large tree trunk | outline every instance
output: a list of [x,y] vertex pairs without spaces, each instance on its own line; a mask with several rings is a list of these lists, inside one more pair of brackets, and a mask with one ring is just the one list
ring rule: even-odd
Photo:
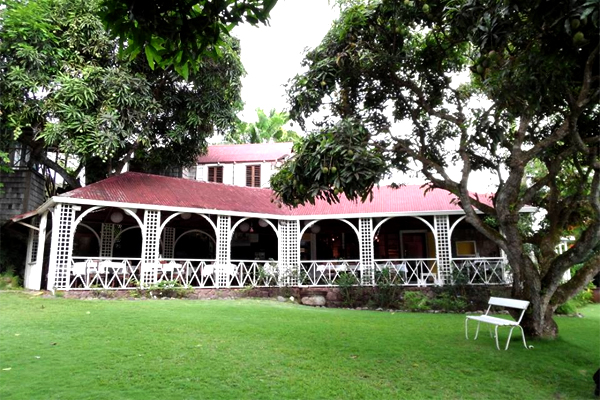
[[533,298],[529,300],[530,304],[521,322],[521,325],[525,332],[526,338],[556,338],[558,335],[558,326],[553,318],[554,311],[549,304],[544,305],[539,296],[533,296]]

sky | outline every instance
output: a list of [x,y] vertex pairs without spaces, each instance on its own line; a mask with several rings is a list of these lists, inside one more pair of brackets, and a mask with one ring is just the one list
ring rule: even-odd
[[333,1],[321,0],[279,0],[271,13],[269,26],[259,25],[255,27],[248,24],[236,26],[231,33],[241,41],[241,59],[248,75],[242,80],[242,98],[245,103],[244,109],[238,116],[245,122],[253,122],[257,120],[255,109],[261,108],[267,112],[274,107],[279,112],[287,108],[284,85],[294,76],[302,71],[301,62],[307,48],[313,48],[317,46],[339,14],[338,8]]
[[[288,108],[284,85],[294,76],[302,71],[301,62],[307,50],[316,47],[330,28],[332,23],[339,15],[339,9],[333,0],[279,0],[271,13],[269,25],[252,26],[246,23],[233,28],[232,35],[241,40],[241,58],[247,74],[242,80],[242,98],[245,104],[244,110],[238,115],[242,121],[253,122],[257,121],[256,109],[261,108],[267,112],[271,109],[282,111]],[[472,173],[469,184],[469,189],[481,193],[488,193],[495,190],[495,179],[488,174]],[[399,183],[412,184],[422,184],[425,180],[421,174],[409,175],[393,174],[390,178],[384,179],[381,184]],[[460,179],[460,169],[455,167],[448,170],[454,179]],[[411,129],[406,124],[396,123],[392,129]],[[291,129],[301,133],[298,126],[291,125]]]

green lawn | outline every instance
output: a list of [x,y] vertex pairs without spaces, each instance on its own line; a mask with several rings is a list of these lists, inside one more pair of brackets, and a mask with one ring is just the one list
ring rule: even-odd
[[586,318],[558,318],[561,334],[559,340],[532,342],[534,349],[525,351],[517,333],[508,351],[498,351],[486,330],[477,342],[464,339],[464,315],[395,313],[316,308],[258,300],[218,300],[207,301],[173,300],[134,301],[126,300],[77,300],[35,297],[29,293],[0,293],[0,399],[386,399],[592,399],[593,389],[592,374],[600,365],[600,304],[583,309]]

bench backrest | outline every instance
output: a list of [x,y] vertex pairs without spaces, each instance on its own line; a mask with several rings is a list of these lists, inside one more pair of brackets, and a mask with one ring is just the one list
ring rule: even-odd
[[529,301],[512,299],[496,297],[490,297],[488,304],[490,305],[499,306],[518,309],[525,310],[530,303]]

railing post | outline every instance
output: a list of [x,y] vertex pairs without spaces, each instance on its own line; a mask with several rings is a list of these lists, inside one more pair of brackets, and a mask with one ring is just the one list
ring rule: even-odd
[[229,268],[230,260],[230,248],[229,233],[231,221],[231,216],[219,215],[217,218],[217,227],[216,250],[215,271],[216,277],[215,287],[225,287],[229,285],[229,275],[226,269]]
[[163,230],[163,258],[167,258],[169,259],[174,258],[175,231],[175,227],[165,227]]
[[436,254],[438,269],[438,275],[440,284],[451,283],[452,279],[451,256],[451,249],[449,233],[449,219],[448,215],[434,215],[434,224],[436,240]]
[[298,220],[294,220],[288,221],[284,220],[280,220],[278,224],[278,229],[280,233],[279,256],[279,279],[278,286],[296,286],[300,283],[298,277],[299,271],[300,256],[299,241],[299,235],[300,229]]
[[143,239],[142,246],[141,279],[140,283],[143,288],[147,283],[155,284],[157,280],[157,268],[155,264],[158,258],[159,246],[159,242],[158,233],[160,225],[160,211],[149,210],[145,210],[144,217],[144,222],[142,234]]
[[360,258],[360,269],[361,275],[360,284],[364,286],[371,286],[375,285],[373,259],[373,250],[372,227],[372,218],[359,218],[359,230],[360,242],[359,246]]
[[112,257],[113,253],[113,246],[117,228],[121,225],[116,225],[112,223],[103,223],[101,227],[100,246],[100,257]]
[[47,290],[62,289],[67,289],[69,285],[69,272],[73,246],[75,213],[80,210],[79,206],[68,204],[57,204],[53,213],[53,224],[51,246]]
[[[38,253],[37,250],[39,246],[39,226],[37,230],[32,228],[29,229],[29,233],[27,249],[26,266],[24,276],[24,287],[29,289],[38,290],[40,289],[41,274],[41,270],[37,270],[37,257]],[[36,217],[31,223],[36,226],[37,219]]]

